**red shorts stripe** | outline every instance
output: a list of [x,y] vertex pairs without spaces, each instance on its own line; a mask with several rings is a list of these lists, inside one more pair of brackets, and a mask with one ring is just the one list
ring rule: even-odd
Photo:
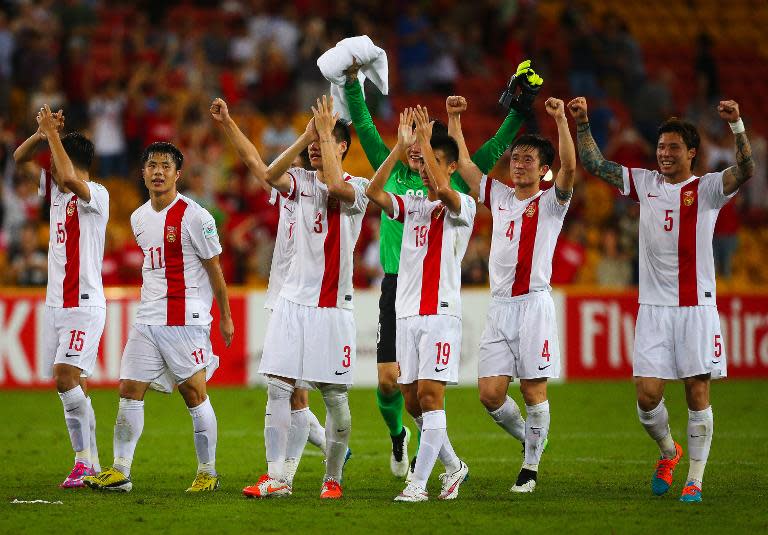
[[432,211],[432,218],[427,239],[427,251],[423,261],[422,284],[419,315],[433,315],[437,313],[438,307],[438,297],[441,272],[441,263],[443,232],[446,210],[442,204]]
[[63,282],[63,308],[79,307],[80,281],[80,258],[79,243],[80,237],[79,214],[77,198],[74,194],[67,203],[65,223],[66,242],[65,246],[66,252],[65,274]]
[[514,281],[512,287],[511,295],[515,296],[527,294],[530,290],[530,282],[535,242],[537,233],[539,214],[539,197],[531,202],[523,213],[518,250],[518,255]]
[[180,326],[185,325],[186,287],[184,273],[184,263],[182,245],[182,220],[188,205],[184,200],[180,199],[167,212],[165,221],[164,234],[165,262],[165,272],[167,284],[167,325]]
[[682,188],[680,194],[680,221],[678,241],[678,264],[679,306],[694,306],[698,305],[697,275],[696,236],[698,209],[698,190],[699,180],[696,179]]
[[325,264],[319,299],[318,303],[318,307],[337,307],[340,267],[340,258],[341,254],[340,245],[340,201],[329,196],[327,211],[327,233],[324,244],[324,252]]

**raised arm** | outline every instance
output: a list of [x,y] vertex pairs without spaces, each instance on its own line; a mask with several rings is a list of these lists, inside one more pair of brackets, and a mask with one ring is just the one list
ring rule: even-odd
[[415,142],[416,136],[412,127],[414,119],[414,112],[412,108],[406,108],[400,115],[400,121],[398,131],[398,140],[396,145],[375,173],[369,185],[366,190],[367,197],[382,209],[391,217],[395,214],[391,196],[383,189],[397,162],[405,155],[407,148]]
[[222,270],[220,266],[219,254],[209,259],[201,259],[202,264],[206,270],[220,314],[220,321],[219,326],[221,334],[228,348],[232,341],[235,332],[226,285]]
[[373,169],[378,169],[390,153],[389,149],[386,145],[378,132],[365,102],[363,94],[363,89],[357,77],[359,66],[356,62],[346,70],[347,79],[344,90],[350,115],[362,147]]
[[576,169],[576,157],[574,144],[571,136],[565,111],[564,101],[551,97],[546,101],[545,106],[547,113],[555,119],[558,132],[558,141],[561,166],[555,179],[554,186],[557,199],[560,204],[564,205],[569,201],[572,196]]
[[718,106],[718,113],[724,120],[728,121],[735,136],[736,148],[736,165],[726,169],[723,174],[723,194],[730,195],[736,191],[741,185],[753,176],[755,164],[752,158],[751,146],[747,137],[743,121],[740,116],[738,104],[735,101],[729,100],[727,101],[721,101]]
[[450,183],[450,178],[446,170],[438,165],[431,143],[432,126],[429,117],[427,108],[418,105],[415,112],[417,140],[421,148],[427,175],[431,185],[438,197],[451,212],[457,213],[461,213],[461,198],[458,192],[452,189]]
[[260,181],[265,182],[268,167],[261,158],[257,149],[254,145],[244,134],[229,114],[226,102],[220,98],[213,99],[210,109],[211,115],[214,121],[222,128],[230,142],[236,150],[240,158],[254,176]]
[[61,190],[70,190],[79,198],[89,203],[91,199],[91,191],[86,181],[78,177],[73,164],[66,152],[62,143],[58,129],[59,120],[46,104],[37,117],[39,128],[48,141],[56,171],[54,179]]
[[459,148],[459,152],[458,171],[462,178],[469,187],[469,194],[477,199],[479,191],[479,185],[484,173],[470,157],[463,134],[461,123],[461,115],[467,108],[467,102],[465,98],[461,96],[451,96],[446,99],[446,109],[448,116],[448,134],[456,140]]
[[530,108],[543,83],[543,79],[530,67],[530,60],[525,60],[518,65],[515,75],[516,82],[521,88],[521,95],[515,101],[522,109],[511,107],[507,116],[499,129],[493,137],[484,143],[472,157],[473,161],[484,174],[488,173],[494,166],[506,149],[510,146],[524,121],[526,113],[530,113]]
[[615,162],[605,160],[592,135],[587,114],[587,103],[585,97],[576,97],[568,103],[568,108],[576,123],[577,129],[577,139],[579,155],[582,164],[587,171],[604,181],[620,189],[624,189],[623,173],[621,165]]
[[356,197],[355,190],[352,186],[344,181],[340,155],[338,149],[338,142],[332,133],[339,115],[333,113],[333,98],[323,95],[317,102],[317,107],[312,107],[314,118],[314,123],[318,133],[323,167],[323,176],[330,196],[348,203],[353,203]]
[[[34,156],[41,142],[46,141],[46,135],[40,130],[39,125],[37,131],[24,141],[14,152],[13,156],[16,163],[21,164],[30,161]],[[64,118],[63,111],[59,110],[54,116],[57,122],[57,131],[62,131],[64,124]],[[37,117],[41,117],[39,113]]]

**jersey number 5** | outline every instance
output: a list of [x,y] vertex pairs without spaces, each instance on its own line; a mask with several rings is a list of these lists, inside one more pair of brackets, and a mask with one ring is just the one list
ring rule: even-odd
[[665,220],[664,229],[665,231],[670,232],[673,228],[673,219],[671,216],[673,212],[673,210],[665,210],[665,217],[664,222]]
[[64,224],[60,222],[57,223],[56,242],[60,244],[65,242],[66,237]]

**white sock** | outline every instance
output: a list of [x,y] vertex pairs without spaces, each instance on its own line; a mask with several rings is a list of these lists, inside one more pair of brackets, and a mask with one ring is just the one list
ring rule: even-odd
[[658,406],[650,411],[643,411],[638,405],[637,410],[638,416],[641,423],[651,437],[656,441],[659,446],[661,456],[668,459],[674,458],[676,454],[676,450],[669,426],[669,419],[667,410],[663,398]]
[[87,397],[88,410],[89,414],[90,442],[90,456],[92,468],[97,473],[101,471],[96,436],[96,419],[94,410],[92,406],[92,402],[90,397]]
[[488,411],[493,420],[504,430],[519,441],[524,443],[525,439],[525,421],[522,417],[521,412],[517,404],[511,397],[507,396],[505,402],[497,409],[493,411]]
[[713,414],[711,406],[706,409],[699,411],[688,411],[689,415],[687,431],[688,433],[688,447],[690,462],[689,471],[687,481],[693,481],[700,489],[702,485],[703,476],[709,453],[714,429]]
[[284,465],[289,431],[291,423],[290,404],[290,399],[294,389],[293,385],[274,378],[268,378],[268,399],[265,414],[265,425],[264,429],[266,456],[269,476],[274,479],[283,479]]
[[550,423],[550,416],[548,399],[543,402],[532,406],[526,405],[526,409],[527,415],[525,427],[525,457],[523,467],[530,470],[537,471],[543,449],[543,444],[548,434]]
[[58,393],[63,405],[65,421],[69,434],[72,447],[75,452],[75,462],[81,462],[87,466],[91,466],[90,455],[90,429],[88,403],[85,395],[80,384],[74,388],[63,393]]
[[326,450],[325,429],[320,423],[316,415],[308,408],[307,413],[309,421],[309,429],[308,442],[317,447],[325,454]]
[[291,411],[291,424],[288,436],[286,454],[286,458],[301,458],[305,446],[307,441],[310,429],[309,424],[308,408]]
[[194,435],[194,442],[198,463],[198,472],[204,472],[213,476],[217,475],[215,468],[215,462],[217,439],[217,421],[216,416],[210,401],[210,396],[207,396],[205,400],[200,405],[188,409],[192,419]]
[[[456,454],[446,433],[446,436],[439,451],[438,456],[445,468],[447,473],[451,473],[459,469],[461,461]],[[421,449],[421,444],[423,440],[424,413],[423,414],[413,419],[422,435],[422,439],[419,446],[419,453],[417,456],[417,464]],[[443,414],[446,414],[443,409]]]
[[420,487],[425,488],[428,479],[433,469],[439,453],[443,449],[443,445],[447,438],[447,424],[446,415],[444,410],[423,412],[420,418],[423,423],[421,427],[422,429],[421,440],[413,475],[412,482]]
[[347,387],[343,385],[326,385],[321,390],[329,419],[325,428],[327,449],[326,454],[326,469],[325,478],[332,478],[340,482],[351,431],[351,415],[349,407]]
[[119,408],[115,424],[113,444],[114,458],[113,467],[121,472],[126,476],[130,476],[132,461],[137,443],[142,433],[144,424],[144,401],[121,398],[119,402]]

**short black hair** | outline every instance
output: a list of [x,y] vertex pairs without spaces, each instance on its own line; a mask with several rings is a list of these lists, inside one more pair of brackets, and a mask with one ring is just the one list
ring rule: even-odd
[[336,123],[332,132],[334,137],[336,141],[340,143],[346,140],[347,146],[345,150],[342,155],[342,160],[344,160],[351,146],[351,135],[348,123],[342,119],[338,119]]
[[450,136],[446,134],[438,133],[437,134],[433,133],[430,142],[433,151],[439,150],[443,152],[446,160],[445,163],[449,165],[458,161],[459,153],[458,143]]
[[432,131],[432,135],[434,136],[438,134],[444,135],[448,136],[448,128],[446,124],[442,121],[434,118],[429,119],[433,122]]
[[151,154],[167,154],[171,156],[175,163],[177,172],[182,168],[184,158],[182,153],[176,146],[169,142],[154,142],[147,146],[142,155],[141,162],[141,166],[144,167]]
[[534,134],[524,134],[517,138],[512,144],[510,148],[511,153],[516,147],[529,147],[537,150],[541,166],[542,165],[547,165],[551,167],[554,161],[555,153],[554,147],[550,141],[542,136]]
[[672,117],[661,124],[658,129],[657,143],[663,133],[678,133],[685,144],[687,149],[696,149],[697,153],[691,161],[691,170],[695,167],[696,160],[698,156],[698,150],[700,146],[700,136],[696,127],[691,123],[676,117]]
[[88,138],[77,132],[71,132],[62,137],[61,141],[65,151],[72,163],[74,167],[83,171],[89,171],[94,157],[94,144]]

